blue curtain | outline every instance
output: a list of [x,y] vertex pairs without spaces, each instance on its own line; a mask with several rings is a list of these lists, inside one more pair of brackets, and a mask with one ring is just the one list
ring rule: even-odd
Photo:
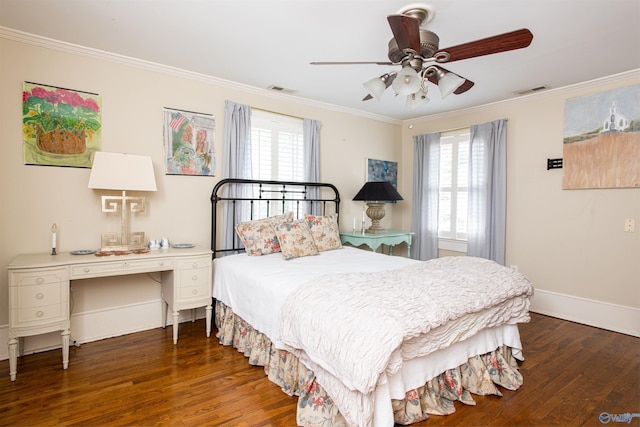
[[[320,145],[320,135],[321,121],[304,118],[303,123],[304,158],[304,182],[319,182],[320,178],[319,147]],[[319,197],[319,190],[316,186],[307,190],[307,197],[312,199]],[[307,212],[314,215],[320,215],[321,206],[318,204],[314,204],[308,208]]]
[[[222,178],[238,178],[251,179],[252,175],[251,166],[251,147],[250,143],[251,131],[251,106],[225,101],[225,108],[222,174]],[[233,204],[227,203],[222,217],[223,225],[222,241],[223,248],[240,247],[240,242],[234,231],[232,218],[236,217],[236,222],[242,221],[242,210],[239,204],[235,210]],[[239,197],[238,188],[228,187],[225,197]]]
[[506,219],[506,120],[504,119],[483,124],[471,126],[470,143],[469,178],[468,231],[468,244],[467,255],[490,259],[504,265],[505,259]]
[[414,166],[412,220],[412,230],[415,234],[411,257],[419,260],[427,260],[438,257],[438,217],[439,183],[440,143],[440,132],[418,135],[414,137]]

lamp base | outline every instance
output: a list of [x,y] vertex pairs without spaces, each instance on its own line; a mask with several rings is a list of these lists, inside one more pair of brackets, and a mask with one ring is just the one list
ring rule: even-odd
[[385,215],[384,203],[374,202],[367,202],[368,207],[366,211],[367,216],[371,219],[371,225],[366,231],[372,234],[380,233],[384,233],[386,230],[381,227],[380,221]]
[[145,232],[131,232],[128,239],[119,239],[118,234],[114,232],[108,232],[106,233],[102,233],[101,246],[100,252],[132,251],[135,250],[145,249]]

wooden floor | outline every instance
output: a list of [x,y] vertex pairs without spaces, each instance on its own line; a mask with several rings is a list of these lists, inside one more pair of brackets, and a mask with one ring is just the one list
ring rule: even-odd
[[[171,328],[152,330],[71,347],[69,370],[61,370],[61,354],[59,350],[19,357],[17,381],[11,382],[8,376],[8,361],[0,361],[0,370],[7,375],[0,379],[0,426],[98,425],[235,426],[294,426],[296,402],[265,377],[262,369],[248,365],[245,357],[231,348],[219,345],[214,337],[206,339],[203,320],[181,324],[178,346],[172,345]],[[475,396],[476,407],[456,403],[457,413],[445,417],[433,416],[418,426],[461,425],[486,426],[552,426],[603,425],[599,419],[600,414],[640,414],[640,339],[539,315],[533,314],[531,322],[520,327],[526,360],[521,366],[525,384],[516,392],[504,390],[502,397]],[[629,424],[611,421],[608,425],[640,425],[640,416]]]

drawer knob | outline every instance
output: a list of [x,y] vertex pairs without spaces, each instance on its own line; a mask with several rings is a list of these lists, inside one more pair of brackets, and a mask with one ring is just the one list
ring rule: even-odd
[[197,263],[193,263],[192,266],[193,268],[197,268],[198,266],[198,264]]
[[195,281],[199,280],[198,279],[198,277],[199,276],[196,275],[192,276],[192,280]]
[[40,284],[44,283],[44,278],[40,277],[39,276],[36,280],[37,285],[38,284]]
[[164,266],[164,262],[159,262],[159,266]]
[[197,289],[193,289],[192,292],[193,295],[197,295],[198,294],[198,290]]
[[44,293],[40,292],[36,294],[36,299],[41,300],[44,298]]
[[40,310],[36,312],[36,317],[40,318],[41,317],[44,315],[44,312]]
[[90,268],[84,268],[84,273],[89,273],[90,272]]

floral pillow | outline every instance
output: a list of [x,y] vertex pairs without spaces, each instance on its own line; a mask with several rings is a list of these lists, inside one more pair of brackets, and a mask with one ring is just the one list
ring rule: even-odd
[[280,243],[282,252],[285,260],[289,260],[300,257],[315,255],[319,253],[312,236],[307,221],[303,220],[282,223],[274,227],[278,239]]
[[283,214],[258,220],[244,222],[236,225],[235,230],[245,247],[246,253],[250,256],[259,256],[281,251],[281,246],[277,237],[274,231],[274,226],[284,222],[289,222],[293,220],[293,212]]
[[308,223],[311,233],[313,239],[318,251],[327,251],[342,248],[338,224],[338,213],[327,216],[323,216],[305,215],[305,221]]

